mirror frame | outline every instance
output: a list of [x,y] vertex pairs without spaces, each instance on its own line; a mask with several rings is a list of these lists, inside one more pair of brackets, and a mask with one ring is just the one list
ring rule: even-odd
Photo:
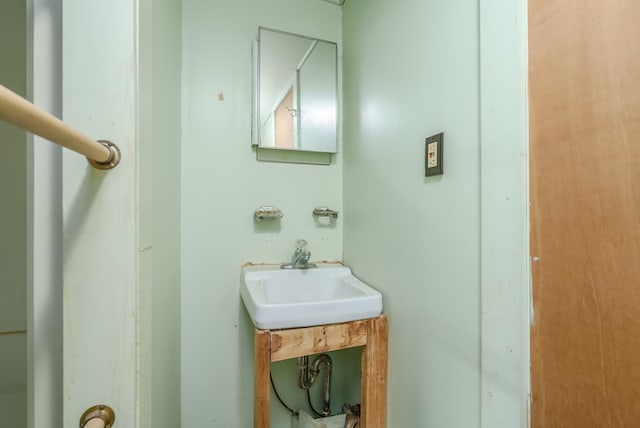
[[[338,152],[340,103],[339,88],[338,43],[331,41],[289,32],[261,26],[258,26],[258,38],[254,42],[252,48],[254,80],[253,78],[252,133],[251,144],[261,151],[265,150],[268,151],[273,150],[279,152],[325,154],[330,155]],[[335,135],[333,146],[328,150],[310,150],[302,148],[293,148],[267,147],[261,146],[261,135],[260,104],[261,96],[260,92],[261,50],[261,35],[262,31],[268,31],[285,35],[289,35],[306,40],[327,43],[335,47],[335,59],[334,63],[335,83],[335,128],[333,132]],[[294,121],[294,126],[297,130],[297,121]]]

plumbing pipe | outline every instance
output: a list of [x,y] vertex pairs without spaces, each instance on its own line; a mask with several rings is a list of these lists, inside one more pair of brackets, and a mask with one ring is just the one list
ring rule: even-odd
[[332,365],[332,361],[330,356],[326,354],[321,354],[313,361],[311,370],[310,371],[312,375],[311,384],[315,381],[320,371],[320,365],[324,363],[325,369],[323,380],[323,403],[322,416],[328,416],[331,414],[330,403],[331,385]]
[[308,356],[298,357],[297,363],[298,373],[297,383],[300,388],[305,390],[309,390],[316,380],[320,372],[320,364],[325,366],[323,381],[323,408],[319,415],[322,416],[329,416],[331,412],[330,407],[331,384],[332,366],[332,360],[330,356],[326,354],[321,354],[316,357],[312,363],[311,368],[308,367]]

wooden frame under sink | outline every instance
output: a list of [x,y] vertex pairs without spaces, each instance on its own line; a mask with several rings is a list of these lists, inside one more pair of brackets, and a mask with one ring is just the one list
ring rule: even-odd
[[360,428],[386,428],[386,407],[388,347],[388,318],[384,315],[374,318],[343,323],[302,328],[281,330],[266,330],[256,329],[254,339],[255,350],[254,359],[254,428],[270,428],[270,366],[272,362],[331,351],[362,346],[361,381],[361,411]]

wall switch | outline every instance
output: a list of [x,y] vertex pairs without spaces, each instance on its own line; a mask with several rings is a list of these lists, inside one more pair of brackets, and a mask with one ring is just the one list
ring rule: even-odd
[[443,175],[443,133],[440,133],[426,138],[425,149],[425,176]]

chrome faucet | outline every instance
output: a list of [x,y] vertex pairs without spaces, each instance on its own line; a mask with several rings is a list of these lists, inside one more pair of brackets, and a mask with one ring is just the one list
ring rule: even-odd
[[285,263],[281,265],[281,269],[303,269],[314,268],[317,266],[313,263],[308,263],[311,256],[311,252],[307,248],[308,242],[303,239],[299,239],[296,243],[296,248],[293,255],[290,263]]

